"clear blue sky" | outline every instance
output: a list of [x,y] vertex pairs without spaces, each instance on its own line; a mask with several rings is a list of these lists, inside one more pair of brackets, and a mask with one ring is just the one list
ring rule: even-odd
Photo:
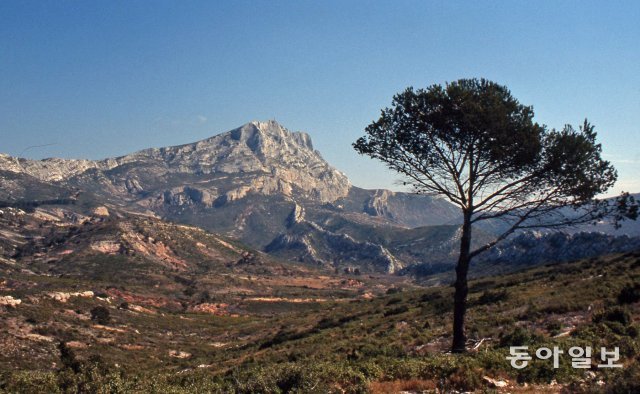
[[[580,123],[586,116],[595,124],[607,158],[613,161],[621,175],[618,189],[640,191],[640,1],[467,1],[247,1],[34,1],[0,0],[0,152],[34,158],[52,157],[99,158],[120,155],[148,147],[187,143],[225,131],[252,120],[275,119],[291,130],[309,131],[317,148],[330,163],[348,174],[356,186],[395,188],[398,177],[373,161],[357,155],[350,146],[395,94],[408,86],[422,87],[466,77],[485,77],[508,86],[521,102],[535,106],[537,121],[553,127]],[[25,151],[28,146],[54,144]]]

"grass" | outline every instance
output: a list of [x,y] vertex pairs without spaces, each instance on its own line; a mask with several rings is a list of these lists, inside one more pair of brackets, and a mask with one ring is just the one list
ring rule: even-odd
[[[524,390],[524,382],[543,391],[553,390],[549,384],[555,380],[562,389],[572,392],[637,392],[640,379],[639,301],[636,293],[640,279],[640,252],[535,268],[514,274],[473,280],[470,285],[467,331],[474,344],[484,340],[477,350],[461,356],[448,354],[452,314],[452,287],[446,286],[419,288],[396,282],[391,291],[376,287],[376,279],[361,278],[364,288],[343,289],[339,278],[317,276],[305,282],[301,273],[266,262],[271,274],[251,277],[233,265],[213,274],[175,273],[171,282],[156,282],[151,275],[146,281],[117,284],[118,289],[150,300],[167,299],[188,307],[206,291],[212,303],[229,303],[232,315],[222,316],[189,312],[188,308],[148,304],[130,300],[128,309],[118,307],[126,300],[73,297],[63,304],[43,296],[44,292],[92,289],[99,293],[114,285],[106,275],[95,275],[93,279],[35,275],[14,272],[3,279],[17,288],[10,293],[26,300],[16,308],[4,308],[0,314],[2,353],[0,359],[0,392],[178,392],[268,392],[393,392],[399,390],[488,390],[483,376],[509,381],[511,391]],[[561,359],[561,367],[555,370],[549,361],[535,360],[524,370],[513,370],[506,359],[511,345],[525,344],[533,348],[558,346],[565,350],[573,346],[590,346],[595,348],[593,358],[597,362],[600,346],[619,347],[624,369],[590,369],[595,375],[586,378],[584,370],[572,369],[568,358]],[[58,342],[73,343],[72,350],[81,367],[75,371],[61,360]],[[104,326],[90,320],[92,308],[107,308],[110,318]],[[323,299],[316,302],[294,302],[293,298]],[[369,300],[361,296],[368,290],[378,294]],[[263,296],[278,297],[276,301],[258,301]],[[131,309],[137,305],[147,308],[145,313]],[[184,358],[175,357],[170,351],[183,352]],[[594,385],[599,379],[606,383],[603,387]],[[33,339],[32,333],[49,339]],[[182,241],[188,253],[190,242]],[[97,265],[111,264],[108,259]]]

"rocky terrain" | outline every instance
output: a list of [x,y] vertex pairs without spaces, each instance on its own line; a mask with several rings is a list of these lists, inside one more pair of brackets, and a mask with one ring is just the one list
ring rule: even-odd
[[121,157],[97,161],[52,159],[38,161],[0,156],[1,201],[14,204],[26,201],[52,202],[78,197],[78,206],[92,207],[98,204],[155,216],[177,222],[194,225],[235,238],[253,247],[314,264],[339,267],[365,262],[363,269],[387,272],[392,272],[418,261],[406,255],[401,258],[394,256],[382,239],[368,236],[385,227],[389,232],[423,226],[447,224],[457,219],[457,210],[445,201],[428,197],[382,190],[364,190],[353,186],[344,174],[330,166],[313,147],[309,134],[289,131],[275,121],[249,123],[239,128],[195,143],[172,147],[145,150]]
[[[382,190],[366,190],[353,186],[347,177],[324,160],[314,148],[309,134],[292,132],[274,121],[248,123],[238,128],[195,143],[171,147],[148,149],[124,156],[95,161],[62,159],[29,160],[0,154],[0,206],[24,208],[74,204],[76,211],[88,215],[96,206],[105,206],[115,211],[137,213],[173,222],[196,226],[238,241],[279,258],[330,268],[392,273],[404,272],[429,274],[451,270],[457,251],[459,214],[458,209],[446,201],[428,196]],[[568,250],[561,248],[551,253],[542,252],[533,257],[526,252],[514,253],[498,249],[489,257],[515,267],[541,263]],[[489,241],[504,225],[496,222],[475,230],[473,240],[478,245]],[[612,234],[640,235],[637,224],[625,223],[621,233],[604,224],[592,229],[585,227],[580,229],[602,231]],[[586,256],[572,252],[559,258],[563,260]],[[576,243],[572,249],[583,248]],[[511,244],[505,248],[519,249]]]
[[[123,392],[424,392],[607,392],[623,392],[638,381],[638,317],[640,313],[640,240],[631,236],[589,232],[517,234],[472,263],[468,319],[470,354],[460,357],[448,354],[452,305],[451,277],[460,235],[458,211],[449,203],[426,196],[358,188],[322,159],[305,133],[291,133],[275,122],[255,122],[197,143],[142,151],[126,156],[98,161],[49,159],[36,161],[0,156],[0,372],[0,393],[98,392],[107,386]],[[511,369],[506,357],[510,345],[550,346],[620,346],[624,370],[607,371],[593,367],[587,372],[567,367],[567,359],[559,371],[538,359],[525,371]],[[475,245],[493,240],[492,226],[474,230]]]
[[[566,262],[592,258],[612,253],[626,253],[640,250],[640,237],[624,235],[611,235],[604,232],[534,232],[528,231],[516,234],[477,257],[472,263],[470,271],[471,276],[476,277],[494,276],[516,271],[544,264]],[[400,273],[412,275],[422,279],[426,279],[428,283],[445,283],[454,279],[453,273],[448,262],[437,262],[421,263],[404,268]]]
[[577,260],[604,255],[610,253],[622,253],[640,250],[640,237],[630,237],[626,235],[616,236],[595,232],[580,232],[571,234],[560,232],[549,233],[531,232],[524,232],[514,237],[507,242],[497,245],[481,257],[481,261],[499,264],[507,264],[511,262],[516,262],[523,266],[529,266],[551,261],[557,262]]
[[195,227],[170,223],[151,217],[109,210],[101,206],[87,214],[79,213],[71,207],[40,207],[29,211],[13,208],[0,208],[0,273],[7,278],[13,275],[40,277],[63,278],[80,281],[89,280],[106,284],[102,291],[107,293],[126,287],[141,287],[145,293],[153,293],[157,299],[172,298],[184,307],[197,307],[202,301],[200,292],[209,287],[208,295],[228,303],[239,295],[261,297],[272,295],[274,281],[286,278],[292,282],[314,278],[323,272],[297,264],[278,261],[263,253],[253,250],[230,239]]

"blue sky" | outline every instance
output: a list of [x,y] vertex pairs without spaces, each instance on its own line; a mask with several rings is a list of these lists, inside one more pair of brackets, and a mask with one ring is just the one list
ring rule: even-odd
[[275,119],[289,129],[309,131],[316,147],[331,164],[348,174],[356,186],[400,189],[395,182],[400,178],[371,159],[358,156],[350,146],[394,95],[408,86],[422,87],[468,77],[484,77],[508,86],[521,102],[535,107],[537,121],[558,129],[566,123],[577,125],[586,117],[595,125],[606,156],[621,173],[617,190],[640,191],[640,46],[640,2],[538,1],[268,1],[0,1],[0,152],[29,157],[100,158],[119,155],[145,148],[192,142],[228,130],[252,120]]

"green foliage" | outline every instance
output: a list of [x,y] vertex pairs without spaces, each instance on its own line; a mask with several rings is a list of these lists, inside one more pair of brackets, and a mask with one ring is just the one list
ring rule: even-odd
[[91,318],[91,319],[95,321],[99,324],[105,325],[109,323],[111,318],[109,309],[103,306],[100,305],[95,307],[90,310]]
[[602,322],[609,324],[612,323],[618,323],[624,326],[628,325],[631,321],[630,315],[628,311],[620,307],[614,307],[608,309],[601,313],[594,315],[593,320],[595,323]]
[[238,394],[243,393],[249,394],[256,393],[361,393],[367,392],[367,380],[364,374],[348,364],[335,364],[321,363],[310,365],[304,365],[293,363],[285,363],[266,367],[257,367],[246,370],[234,370],[225,377],[226,384],[232,384],[232,390]]
[[640,301],[640,284],[637,283],[633,285],[629,284],[622,288],[620,292],[617,297],[618,303],[622,305],[627,304],[631,304]]
[[533,108],[519,103],[505,86],[483,79],[461,79],[454,82],[416,90],[409,88],[393,97],[392,107],[382,110],[381,117],[366,128],[366,135],[356,141],[353,146],[358,152],[383,161],[391,168],[407,176],[413,186],[419,191],[436,193],[447,197],[462,208],[474,209],[467,202],[461,176],[466,176],[465,164],[470,161],[487,167],[483,170],[469,176],[482,183],[487,192],[495,184],[507,184],[514,180],[516,185],[505,190],[513,190],[507,199],[515,201],[523,200],[524,206],[518,210],[535,206],[524,202],[524,198],[542,195],[550,190],[556,191],[551,202],[561,203],[564,198],[583,203],[611,187],[616,178],[616,173],[610,163],[601,159],[601,146],[595,142],[596,134],[593,126],[586,121],[578,131],[569,125],[559,131],[546,129],[533,121]]
[[75,373],[78,373],[80,371],[81,365],[72,349],[67,346],[65,342],[60,342],[58,346],[58,350],[60,351],[60,360],[63,367],[71,370]]
[[624,369],[613,378],[611,384],[606,389],[606,394],[629,393],[640,393],[640,364],[636,363],[629,368]]
[[497,302],[504,301],[508,298],[508,293],[505,289],[495,290],[497,291],[486,290],[479,298],[477,302],[478,305],[492,304]]
[[403,306],[396,307],[385,311],[383,315],[386,317],[404,313],[409,311],[409,308],[405,305],[401,305]]
[[500,347],[521,346],[525,346],[532,345],[537,342],[542,338],[538,335],[522,327],[516,327],[510,332],[502,336],[500,340]]

